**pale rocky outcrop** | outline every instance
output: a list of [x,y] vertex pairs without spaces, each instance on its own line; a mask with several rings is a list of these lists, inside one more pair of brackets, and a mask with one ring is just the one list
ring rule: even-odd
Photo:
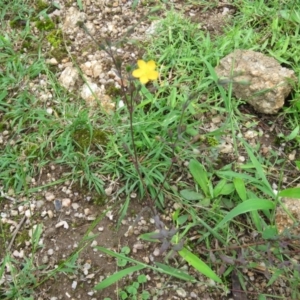
[[294,71],[281,66],[274,58],[265,55],[261,53],[249,50],[237,50],[222,59],[219,65],[215,69],[219,79],[218,84],[223,85],[226,89],[232,82],[232,92],[235,97],[244,100],[254,107],[255,110],[261,113],[270,114],[276,114],[284,104],[285,99],[291,91],[292,87],[292,82],[296,80],[294,73]]

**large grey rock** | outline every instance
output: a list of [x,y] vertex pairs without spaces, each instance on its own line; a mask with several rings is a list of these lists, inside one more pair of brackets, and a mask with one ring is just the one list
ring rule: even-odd
[[244,100],[254,107],[256,111],[267,114],[276,114],[278,111],[284,104],[285,99],[291,91],[291,81],[297,80],[292,70],[282,67],[276,60],[261,53],[249,50],[237,50],[222,59],[219,65],[215,69],[219,79],[218,83],[227,88],[232,82],[232,91],[234,96]]

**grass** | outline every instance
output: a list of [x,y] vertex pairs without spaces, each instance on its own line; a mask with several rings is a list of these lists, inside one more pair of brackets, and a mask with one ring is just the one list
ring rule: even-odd
[[[265,157],[260,154],[259,145],[252,147],[243,139],[242,126],[256,130],[256,124],[251,115],[245,115],[239,112],[240,100],[234,98],[220,86],[213,68],[226,55],[237,49],[250,49],[262,52],[277,59],[282,64],[293,69],[299,79],[299,52],[300,5],[292,1],[239,1],[233,1],[236,12],[224,27],[223,34],[216,36],[211,35],[172,9],[160,23],[156,36],[145,43],[144,60],[154,59],[159,66],[160,77],[158,81],[146,87],[134,82],[132,93],[116,95],[114,100],[117,104],[122,98],[127,97],[127,106],[117,108],[115,114],[109,114],[100,108],[92,113],[78,94],[67,91],[60,86],[54,73],[46,62],[46,56],[41,50],[44,42],[43,31],[36,35],[31,34],[31,22],[40,14],[30,4],[15,0],[12,4],[0,3],[1,18],[0,47],[0,125],[4,141],[1,147],[0,181],[4,192],[12,196],[23,195],[30,197],[32,190],[32,180],[38,178],[41,171],[52,165],[63,166],[64,172],[63,179],[75,182],[103,196],[108,177],[120,184],[119,195],[124,195],[127,200],[122,211],[122,217],[126,215],[130,193],[137,192],[141,198],[148,195],[162,213],[169,199],[175,199],[181,205],[172,215],[173,224],[179,230],[153,237],[153,233],[141,237],[156,243],[162,241],[161,252],[175,252],[199,272],[219,283],[218,287],[226,291],[230,288],[229,275],[237,275],[240,289],[246,289],[250,282],[241,270],[245,268],[259,269],[261,261],[265,264],[264,272],[269,275],[267,283],[270,287],[278,280],[285,278],[292,291],[291,299],[299,299],[299,265],[293,263],[291,251],[283,243],[297,238],[277,232],[274,218],[276,205],[281,205],[281,201],[273,190],[273,182],[282,190],[290,184],[282,179],[287,176],[287,168],[299,169],[300,162],[290,163],[285,157],[293,150],[299,148],[300,141],[298,137],[300,114],[299,86],[295,86],[291,99],[280,113],[284,127],[277,137],[286,143],[286,155],[273,151],[271,156]],[[24,276],[16,276],[19,265],[8,252],[3,259],[11,266],[13,284],[4,286],[5,299],[31,299],[37,285],[35,276],[27,276],[33,264],[32,258],[39,247],[34,247],[31,258],[25,258]],[[133,271],[147,268],[188,281],[195,280],[189,274],[178,272],[167,262],[158,266],[149,266],[124,255],[102,248],[100,250],[130,264],[127,268],[113,275],[97,285],[95,289],[103,289]],[[227,136],[232,138],[234,159],[243,155],[247,160],[241,165],[220,152],[218,146],[225,141]],[[212,130],[207,129],[207,119],[217,115],[223,118],[223,124]],[[246,240],[245,245],[238,236],[247,232],[257,235],[257,239]],[[12,29],[8,21],[28,20],[24,26]],[[39,46],[25,51],[22,44],[30,39]],[[262,293],[259,288],[253,291],[261,299],[273,296]],[[38,189],[48,188],[49,183],[37,181]],[[45,100],[40,96],[50,90],[52,97]],[[178,173],[192,176],[190,180],[181,179]],[[122,291],[128,294],[137,292],[131,287]],[[195,242],[189,239],[194,233],[200,236]],[[134,110],[130,110],[128,103],[134,103]],[[278,170],[277,176],[273,178],[274,169]],[[205,9],[213,8],[211,2]],[[40,88],[33,89],[31,83]],[[215,242],[221,246],[215,249]],[[76,64],[76,57],[71,58]],[[297,178],[287,178],[291,181]]]

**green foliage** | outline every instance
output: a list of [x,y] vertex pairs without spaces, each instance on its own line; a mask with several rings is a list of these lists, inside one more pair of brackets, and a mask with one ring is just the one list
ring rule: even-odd
[[127,247],[122,247],[121,250],[121,254],[125,255],[124,256],[124,258],[118,258],[117,261],[117,265],[120,267],[124,267],[126,266],[128,261],[127,260],[125,256],[129,254],[130,252],[130,248],[126,246]]
[[62,30],[60,29],[54,29],[48,33],[46,39],[47,37],[48,42],[53,46],[51,47],[57,48],[64,47],[63,37]]
[[42,0],[36,0],[35,3],[36,11],[39,12],[40,12],[48,8],[49,6],[50,5],[46,2]]
[[36,21],[36,27],[41,31],[50,31],[56,28],[55,23],[49,18],[45,18],[47,19],[41,20]]

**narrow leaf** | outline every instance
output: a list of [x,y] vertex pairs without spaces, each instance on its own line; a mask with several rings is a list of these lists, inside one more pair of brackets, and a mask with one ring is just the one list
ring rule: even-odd
[[93,288],[96,290],[101,290],[113,284],[124,277],[132,273],[140,270],[144,268],[146,268],[145,267],[141,265],[136,265],[138,266],[133,266],[120,271],[110,276],[99,283]]
[[282,197],[288,197],[293,198],[300,199],[300,188],[290,188],[283,190],[280,192],[279,191],[279,196]]
[[224,224],[233,219],[237,216],[251,211],[263,210],[274,209],[275,205],[272,201],[261,199],[257,198],[259,199],[250,199],[240,204],[228,213],[223,219],[215,228],[216,229],[222,227]]
[[178,252],[183,258],[184,259],[197,270],[201,273],[209,278],[210,278],[219,283],[222,283],[222,281],[209,266],[205,264],[202,260],[185,248],[182,249],[182,250]]
[[290,141],[294,139],[294,138],[298,136],[299,130],[299,124],[285,139],[286,141]]
[[197,280],[192,276],[184,272],[170,266],[162,264],[158,262],[155,262],[155,266],[156,265],[165,273],[183,280],[192,282],[196,282]]
[[162,272],[167,274],[178,278],[183,280],[190,281],[195,281],[197,280],[193,277],[181,271],[179,272],[175,272],[174,270],[179,271],[176,269],[173,270],[173,268],[169,267],[171,269],[161,268],[162,267],[157,268],[147,264],[128,257],[125,257],[124,255],[114,252],[103,247],[98,247],[100,246],[96,247],[95,248],[105,253],[118,258],[125,259],[129,262],[134,263],[143,268],[147,268],[146,267],[153,270],[157,272]]
[[274,197],[275,195],[271,186],[266,177],[263,169],[261,164],[259,162],[254,154],[251,149],[250,145],[244,141],[242,141],[253,164],[257,172],[257,176],[261,179],[263,184],[267,187],[269,191],[273,193]]

